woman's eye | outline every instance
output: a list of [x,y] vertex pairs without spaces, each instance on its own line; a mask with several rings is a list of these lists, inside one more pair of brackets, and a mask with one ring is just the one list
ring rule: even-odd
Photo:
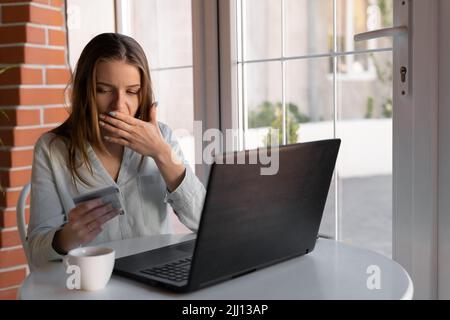
[[107,90],[102,88],[97,88],[97,92],[100,93],[106,93],[111,92],[111,90]]
[[128,94],[134,95],[138,94],[138,91],[127,91]]

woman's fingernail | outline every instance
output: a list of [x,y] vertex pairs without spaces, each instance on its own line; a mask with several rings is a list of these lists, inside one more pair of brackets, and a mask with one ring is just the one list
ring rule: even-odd
[[105,115],[101,114],[100,113],[99,118],[104,119],[105,117]]
[[109,115],[113,117],[115,116],[115,112],[108,112]]
[[109,140],[111,138],[108,136],[104,136],[105,141],[106,140]]
[[100,126],[104,126],[106,124],[102,121],[99,121]]

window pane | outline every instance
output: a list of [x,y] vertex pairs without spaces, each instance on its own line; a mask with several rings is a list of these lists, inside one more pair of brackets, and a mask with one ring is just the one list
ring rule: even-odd
[[[193,114],[193,89],[192,68],[178,69],[156,71],[152,71],[152,78],[156,99],[158,102],[158,120],[168,125],[173,131],[173,133],[177,138],[184,155],[190,166],[193,172],[195,172],[195,148],[193,128],[194,115]],[[178,219],[173,211],[172,207],[168,206],[168,211],[171,216],[172,225],[175,233],[186,233],[190,232]]]
[[[145,50],[150,65],[155,97],[158,102],[158,120],[169,125],[180,141],[183,151],[194,171],[194,166],[193,119],[193,68],[184,66],[192,66],[192,49],[191,0],[134,0],[128,2],[130,9],[129,23],[131,36],[137,40]],[[158,68],[172,68],[174,69],[158,70]],[[176,68],[181,66],[185,68]]]
[[130,1],[132,16],[132,21],[131,25],[132,35],[144,48],[148,57],[151,68],[159,68],[192,65],[192,39],[191,0],[135,0]]
[[[288,143],[302,142],[334,138],[334,133],[333,82],[333,76],[329,73],[330,67],[330,58],[311,58],[306,59],[287,61],[285,69],[286,71],[286,103]],[[332,237],[335,237],[335,196],[334,179],[331,183],[325,208],[319,233]]]
[[336,235],[335,229],[336,223],[335,224],[336,212],[335,187],[336,181],[333,174],[332,182],[331,181],[324,210],[320,226],[319,233],[324,236],[335,239]]
[[330,58],[312,58],[306,59],[286,61],[286,105],[288,124],[288,128],[294,126],[297,128],[296,132],[298,132],[297,139],[292,138],[287,141],[294,143],[298,141],[303,142],[321,139],[328,139],[333,137],[334,131],[333,118],[334,120],[333,99],[333,76],[329,73],[330,65]]
[[152,71],[152,80],[154,84],[155,96],[158,103],[158,120],[169,125],[179,140],[184,154],[191,165],[192,170],[195,170],[194,159],[195,161],[193,131],[193,125],[194,121],[192,68],[180,69],[157,71]]
[[266,146],[268,132],[270,127],[279,129],[279,134],[282,135],[281,126],[281,119],[282,115],[280,106],[282,101],[281,74],[281,62],[266,62],[264,63],[253,63],[244,65],[246,78],[244,90],[245,104],[248,114],[248,129],[245,135],[245,149],[251,149]]
[[[115,25],[114,0],[101,0],[95,1],[73,0],[67,0],[67,22],[68,30],[70,66],[73,70],[83,49],[90,40],[97,35],[104,32],[115,32]],[[97,14],[102,11],[101,15]]]
[[375,39],[367,41],[355,42],[353,38],[355,34],[393,26],[393,0],[337,0],[336,15],[337,13],[337,29],[336,33],[339,52],[345,52],[381,48],[388,48],[392,47],[392,37]]
[[[338,74],[338,111],[337,136],[342,139],[341,149],[338,161],[338,191],[339,212],[341,219],[341,237],[343,241],[374,250],[391,258],[392,252],[392,52],[365,54],[355,59],[367,60],[370,72],[360,78],[356,76],[350,77]],[[346,63],[345,57],[339,57],[338,62],[338,70]]]
[[281,57],[282,52],[281,47],[281,36],[282,32],[281,15],[281,0],[242,0],[244,8],[244,46],[245,54],[244,59],[249,60]]
[[[195,172],[195,148],[193,132],[194,111],[193,104],[193,80],[192,57],[192,19],[191,0],[133,0],[128,2],[130,9],[129,24],[131,36],[135,38],[144,48],[150,65],[155,97],[158,102],[158,120],[169,125],[179,142],[184,155],[190,165],[191,169]],[[175,233],[185,233],[190,231],[178,220],[171,207],[168,207]],[[162,68],[170,68],[172,69],[158,70]]]
[[285,56],[296,56],[309,54],[326,53],[331,51],[333,47],[333,0],[285,0]]

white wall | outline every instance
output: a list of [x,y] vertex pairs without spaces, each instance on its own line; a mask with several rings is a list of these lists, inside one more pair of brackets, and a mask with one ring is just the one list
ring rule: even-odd
[[[339,121],[337,125],[337,137],[342,140],[338,158],[337,166],[340,177],[344,178],[355,177],[361,177],[392,174],[392,119],[360,119],[354,120]],[[330,139],[333,135],[333,122],[324,121],[326,122],[308,123],[301,123],[298,132],[299,142],[303,142],[324,139]],[[250,149],[264,146],[263,139],[267,134],[268,128],[249,129],[246,134],[246,142]]]

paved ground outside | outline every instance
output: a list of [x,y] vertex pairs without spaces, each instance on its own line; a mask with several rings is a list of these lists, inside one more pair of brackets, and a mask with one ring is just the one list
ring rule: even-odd
[[[392,176],[388,176],[378,176],[359,178],[350,178],[342,179],[338,187],[341,191],[339,193],[339,200],[341,204],[341,233],[343,242],[375,251],[392,258]],[[334,215],[334,189],[331,188],[329,194],[321,226],[320,233],[328,234],[334,237],[335,222]]]

